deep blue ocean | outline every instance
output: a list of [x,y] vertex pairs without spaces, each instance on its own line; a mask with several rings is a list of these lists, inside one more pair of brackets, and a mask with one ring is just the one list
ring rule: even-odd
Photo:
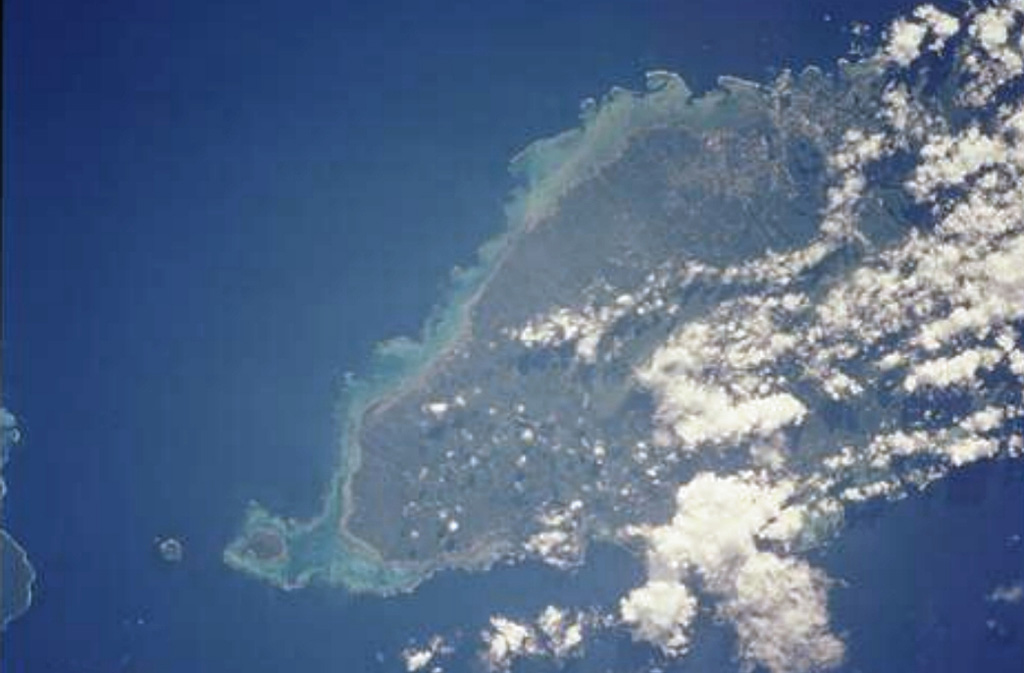
[[[479,575],[443,574],[411,596],[379,601],[319,587],[286,594],[229,570],[220,559],[250,499],[301,518],[315,514],[336,459],[334,409],[343,374],[366,367],[374,342],[417,333],[454,265],[471,264],[476,248],[503,227],[501,207],[511,186],[506,161],[528,142],[574,125],[578,101],[618,85],[640,87],[647,68],[675,69],[700,91],[722,73],[765,79],[780,67],[829,62],[846,51],[853,19],[877,25],[912,2],[844,3],[821,0],[681,0],[498,2],[229,2],[106,0],[92,3],[7,1],[4,5],[3,208],[3,403],[21,419],[24,437],[6,469],[5,524],[25,546],[39,574],[34,606],[4,633],[1,668],[6,673],[193,672],[310,673],[400,670],[395,654],[410,638],[479,626],[492,611],[531,615],[553,595],[569,605],[610,605],[642,572],[622,551],[602,550],[574,577],[532,565]],[[850,636],[852,671],[1018,671],[1024,646],[1021,614],[998,615],[1009,631],[992,634],[984,593],[1024,561],[1024,550],[1009,537],[1024,530],[1022,471],[982,464],[935,492],[862,515],[843,541],[823,552],[825,566],[851,584],[835,593],[835,620]],[[627,671],[646,657],[623,639],[568,670]],[[158,560],[153,541],[162,535],[184,540],[185,560],[173,566]],[[955,516],[935,520],[936,503],[953,499]],[[680,670],[702,670],[699,651]],[[729,652],[726,637],[701,647]]]

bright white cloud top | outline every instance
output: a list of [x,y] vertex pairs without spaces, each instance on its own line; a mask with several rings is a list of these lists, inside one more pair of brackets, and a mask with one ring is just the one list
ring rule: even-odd
[[483,646],[480,657],[490,671],[507,671],[521,658],[544,658],[559,661],[582,654],[585,634],[596,625],[594,617],[579,611],[572,611],[549,604],[530,621],[517,621],[501,615],[491,616],[489,625],[480,633]]

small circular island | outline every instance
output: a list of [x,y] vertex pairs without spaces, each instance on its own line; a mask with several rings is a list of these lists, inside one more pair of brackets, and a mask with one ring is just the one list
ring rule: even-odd
[[158,537],[156,540],[156,549],[161,559],[168,563],[179,563],[183,560],[184,552],[184,545],[179,539],[172,537]]

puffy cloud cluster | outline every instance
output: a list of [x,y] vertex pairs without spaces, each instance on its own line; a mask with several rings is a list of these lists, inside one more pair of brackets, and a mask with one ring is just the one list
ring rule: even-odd
[[927,360],[916,363],[908,370],[902,385],[907,391],[912,392],[923,386],[930,386],[946,388],[976,381],[979,371],[991,368],[1003,359],[1003,354],[1000,350],[992,348],[979,348],[966,350],[949,357]]
[[1024,37],[1020,30],[1020,23],[1024,16],[1024,4],[1017,0],[1010,0],[1006,2],[996,3],[975,13],[969,25],[966,52],[962,57],[963,69],[971,76],[959,97],[965,105],[978,107],[987,105],[997,91],[1008,83],[1024,74]]
[[542,634],[542,642],[549,653],[556,659],[560,660],[577,654],[582,650],[585,619],[581,613],[571,613],[564,609],[549,604],[536,619],[537,630]]
[[773,673],[818,670],[837,666],[844,658],[844,643],[830,631],[827,597],[828,578],[822,572],[799,560],[762,553],[751,557],[739,568],[731,594],[721,606],[721,611],[735,626],[738,635],[741,659],[748,662],[757,662]]
[[905,68],[911,65],[927,50],[938,52],[942,50],[948,40],[960,31],[960,22],[957,18],[938,9],[934,5],[927,4],[916,7],[911,18],[898,18],[890,26],[887,32],[888,39],[880,54],[883,59],[901,68]]
[[[762,550],[758,543],[772,525],[789,514],[787,506],[794,493],[794,483],[785,480],[772,482],[751,472],[723,477],[712,473],[702,473],[677,490],[677,513],[667,525],[634,529],[646,541],[649,582],[629,593],[620,603],[620,616],[636,638],[651,642],[669,654],[681,654],[688,648],[690,627],[697,611],[697,600],[687,584],[693,583],[718,600],[718,613],[734,625],[738,637],[740,658],[750,664],[760,664],[774,673],[825,668],[838,664],[843,656],[843,643],[829,630],[827,604],[827,578],[802,560]],[[767,537],[796,537],[801,527],[790,522],[773,530]]]
[[798,398],[788,392],[770,391],[760,394],[735,394],[724,388],[683,376],[654,374],[645,378],[657,391],[660,407],[658,421],[672,432],[673,440],[666,439],[663,434],[658,437],[660,445],[675,441],[690,448],[701,444],[735,442],[755,436],[769,436],[781,428],[801,421],[806,413],[806,407]]
[[645,584],[632,590],[620,603],[620,612],[623,623],[630,627],[635,639],[653,643],[669,655],[678,655],[686,652],[689,646],[691,624],[697,613],[697,599],[687,586],[680,581],[652,579]]
[[906,67],[915,61],[920,55],[923,44],[927,36],[928,28],[922,23],[905,19],[899,19],[892,24],[889,33],[889,39],[886,49],[886,54],[892,62],[899,66]]
[[540,650],[535,629],[530,624],[517,622],[502,616],[493,616],[490,620],[490,627],[481,633],[481,638],[485,646],[484,658],[490,670],[507,670],[516,659],[523,657],[537,654]]
[[952,38],[960,38],[959,50],[956,56],[960,72],[964,76],[957,98],[960,104],[970,107],[981,107],[987,105],[998,90],[1024,73],[1024,40],[1020,28],[1024,13],[1024,4],[1016,0],[1008,0],[968,12],[965,31],[960,19],[944,12],[929,4],[917,7],[910,17],[901,17],[892,22],[887,30],[887,40],[877,56],[884,62],[900,70],[910,68],[926,52],[941,52]]
[[537,520],[543,528],[530,536],[525,545],[526,551],[538,557],[544,562],[557,568],[565,569],[578,564],[583,554],[583,534],[581,528],[581,519],[584,505],[579,499],[571,501],[568,506],[553,509],[540,515]]
[[762,375],[763,366],[776,361],[798,344],[799,338],[784,326],[785,318],[805,309],[805,298],[797,294],[724,302],[708,318],[685,324],[654,352],[650,360],[635,372],[637,380],[653,392],[658,402],[657,419],[663,431],[660,443],[677,443],[690,449],[703,444],[716,444],[772,435],[781,428],[801,422],[807,411],[803,402],[793,394],[782,389],[778,381]]
[[508,671],[517,659],[528,657],[545,658],[559,661],[581,654],[586,630],[592,623],[592,619],[583,612],[567,610],[550,604],[531,621],[515,621],[503,616],[491,616],[489,627],[480,634],[484,647],[481,656],[488,669],[492,671]]
[[454,650],[441,636],[435,635],[430,638],[425,645],[419,647],[411,646],[401,651],[401,658],[408,673],[415,673],[429,668],[431,673],[441,673],[442,669],[436,662],[440,656],[449,654]]
[[547,348],[557,347],[565,344],[573,344],[577,359],[586,363],[594,363],[597,359],[599,345],[608,327],[628,312],[635,302],[634,298],[627,294],[619,294],[611,305],[595,307],[586,305],[582,310],[558,308],[545,315],[532,320],[522,327],[509,333],[510,336],[530,348],[542,347]]

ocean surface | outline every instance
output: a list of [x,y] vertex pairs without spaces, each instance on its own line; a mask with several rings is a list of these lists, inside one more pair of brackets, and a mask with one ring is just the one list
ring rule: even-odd
[[[876,24],[912,3],[678,1],[501,3],[165,2],[33,3],[13,0],[4,7],[3,404],[18,415],[24,436],[5,470],[4,524],[26,548],[39,575],[32,608],[4,632],[0,668],[9,673],[397,671],[399,649],[436,632],[459,633],[469,642],[494,609],[512,615],[534,614],[553,595],[567,605],[609,607],[643,572],[622,550],[598,549],[587,566],[569,577],[536,564],[438,576],[412,595],[382,600],[320,588],[284,593],[228,569],[220,558],[250,499],[304,519],[317,513],[336,459],[335,405],[344,373],[365,368],[375,342],[418,332],[454,266],[472,264],[475,249],[503,227],[501,208],[511,187],[506,161],[528,142],[574,125],[579,101],[616,85],[640,87],[644,70],[669,67],[700,91],[724,73],[764,80],[781,67],[830,63],[850,46],[852,20]],[[1011,671],[1024,650],[1024,621],[985,602],[985,593],[1024,564],[1022,470],[1001,463],[976,466],[935,491],[858,515],[842,542],[822,551],[822,566],[851,585],[836,590],[834,619],[850,635],[851,671],[962,671],[983,660],[989,671]],[[639,670],[650,653],[611,637],[575,670]],[[728,658],[732,643],[726,634],[699,643],[680,671]],[[166,535],[184,541],[183,561],[162,562],[153,543]],[[471,669],[471,647],[461,649],[446,671]]]

